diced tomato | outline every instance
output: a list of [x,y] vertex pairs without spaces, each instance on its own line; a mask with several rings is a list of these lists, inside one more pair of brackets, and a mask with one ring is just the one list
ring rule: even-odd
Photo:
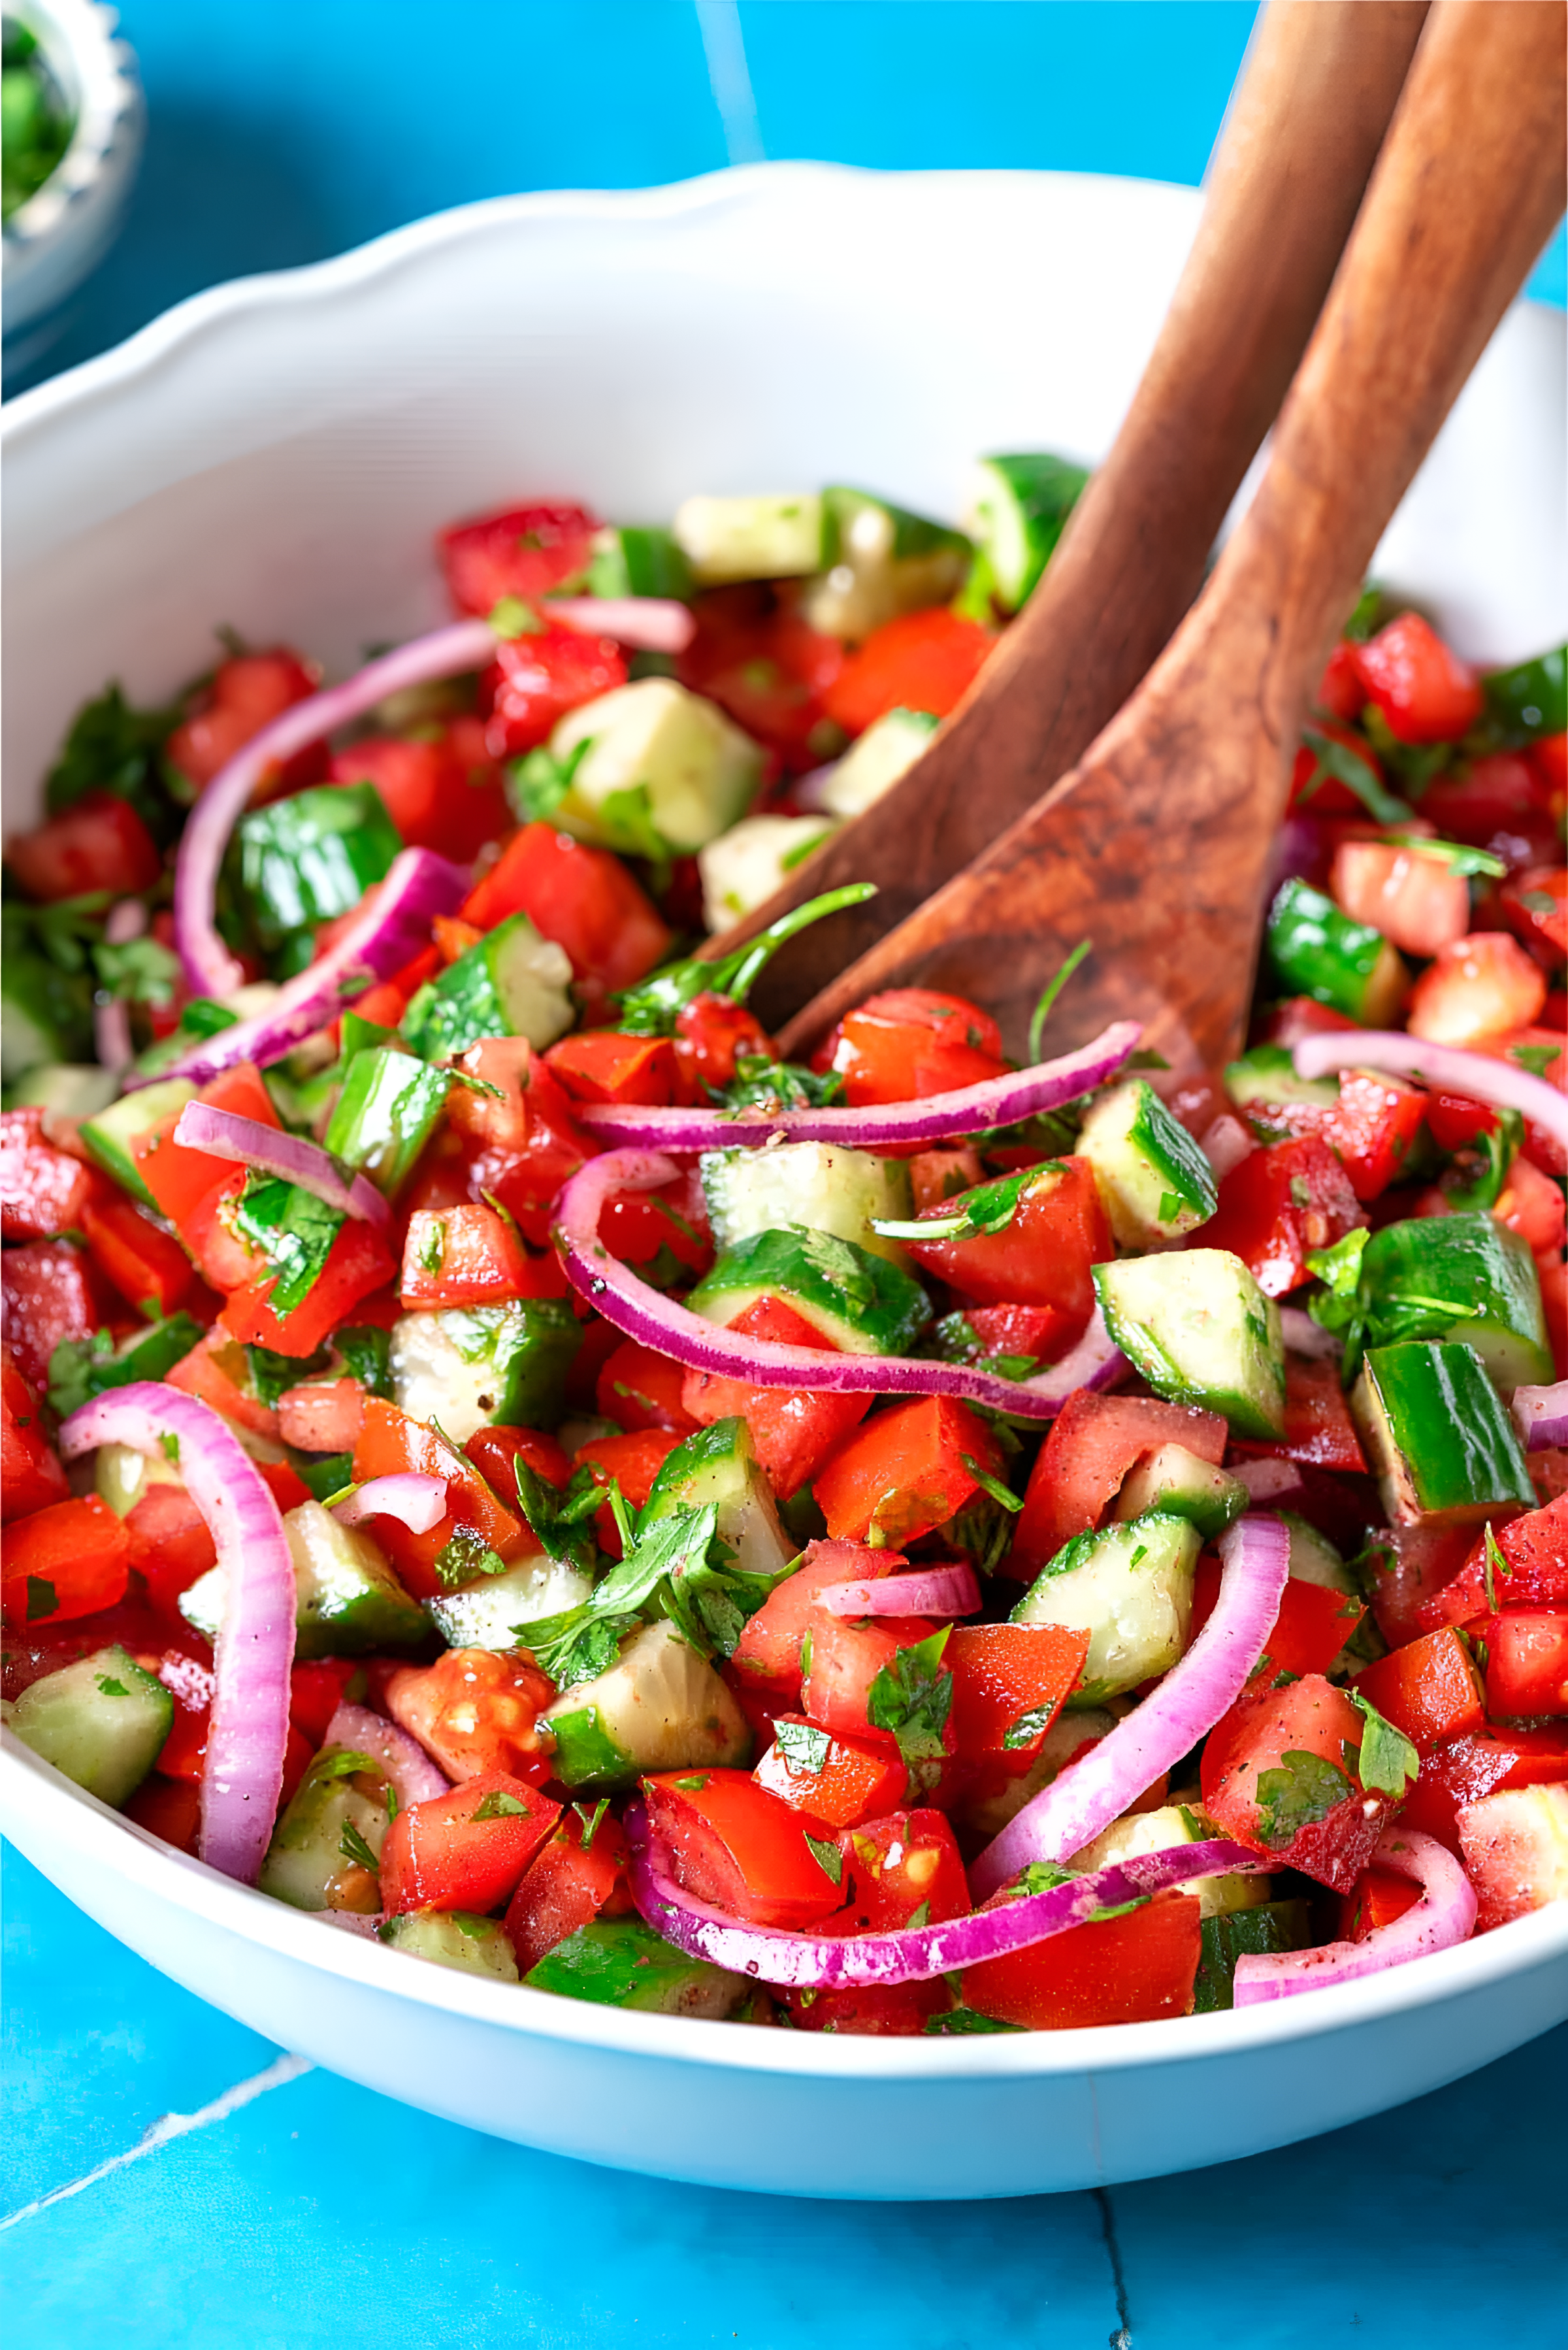
[[1089,1632],[1049,1625],[981,1624],[954,1626],[942,1658],[952,1675],[951,1722],[957,1752],[967,1760],[1002,1761],[1010,1772],[1023,1773],[1038,1752],[1045,1734],[1080,1676],[1089,1643]]
[[485,742],[490,755],[496,760],[513,759],[546,743],[560,719],[570,711],[627,683],[627,666],[619,650],[608,639],[578,632],[557,622],[546,622],[539,631],[500,642],[494,662],[482,674],[479,690],[480,708],[486,719]]
[[80,1225],[84,1206],[107,1187],[89,1167],[52,1145],[42,1133],[42,1110],[24,1107],[0,1112],[0,1231],[6,1242],[39,1241]]
[[8,1523],[66,1499],[67,1489],[64,1470],[46,1435],[38,1399],[6,1346],[0,1349],[0,1517]]
[[1561,733],[1538,739],[1531,747],[1530,760],[1550,792],[1561,796],[1568,788],[1568,733]]
[[448,1794],[400,1810],[390,1825],[381,1851],[379,1877],[383,1908],[389,1916],[426,1908],[483,1913],[510,1898],[525,1868],[554,1829],[562,1807],[533,1785],[500,1769],[474,1775]]
[[[1267,1106],[1266,1123],[1270,1128],[1296,1136],[1317,1135],[1339,1159],[1356,1198],[1365,1203],[1376,1198],[1400,1176],[1421,1124],[1428,1098],[1416,1087],[1376,1073],[1351,1070],[1342,1074],[1338,1099],[1331,1105],[1292,1103]],[[1292,1041],[1276,1034],[1273,1041]]]
[[112,890],[117,895],[139,893],[151,888],[162,871],[161,858],[140,816],[126,801],[107,791],[89,790],[65,811],[29,832],[13,837],[6,845],[6,860],[26,895],[48,903],[93,891]]
[[1369,1860],[1392,1806],[1387,1796],[1363,1789],[1354,1772],[1365,1729],[1363,1717],[1345,1692],[1314,1672],[1286,1686],[1245,1696],[1225,1715],[1206,1742],[1200,1768],[1204,1809],[1221,1830],[1282,1866],[1298,1869],[1337,1891],[1347,1891]]
[[571,961],[574,977],[596,999],[634,984],[669,955],[674,936],[637,879],[621,859],[607,850],[583,844],[547,823],[536,822],[522,827],[464,902],[463,918],[488,931],[514,911],[526,911],[542,936],[561,945]]
[[826,713],[852,734],[858,734],[887,712],[900,707],[947,715],[957,704],[982,666],[996,639],[986,629],[944,607],[938,607],[899,616],[873,630],[847,659],[822,697]]
[[836,1034],[830,1066],[845,1078],[845,1100],[854,1107],[927,1098],[1003,1075],[1009,1064],[1002,1057],[1000,1033],[993,1019],[964,997],[909,987],[874,995],[845,1018]]
[[552,1205],[563,1184],[598,1147],[576,1126],[569,1099],[554,1075],[523,1038],[485,1039],[462,1056],[456,1066],[462,1071],[500,1089],[501,1099],[467,1087],[454,1086],[446,1108],[451,1128],[467,1144],[469,1154],[462,1180],[474,1191],[487,1193],[515,1220],[524,1238],[537,1248],[548,1243]]
[[837,1830],[877,1816],[898,1804],[907,1791],[908,1772],[892,1736],[870,1730],[835,1736],[799,1714],[783,1713],[774,1719],[774,1739],[752,1774],[758,1783],[794,1808]]
[[[807,1718],[836,1735],[859,1736],[874,1727],[868,1712],[871,1688],[880,1674],[892,1667],[898,1653],[929,1638],[936,1627],[927,1620],[912,1617],[890,1617],[851,1622],[815,1607],[808,1619],[809,1656],[802,1684],[802,1705]],[[944,1752],[954,1751],[950,1718],[943,1732]]]
[[236,1425],[275,1442],[280,1439],[277,1411],[257,1399],[250,1386],[248,1362],[240,1345],[220,1326],[216,1326],[165,1375],[166,1383],[198,1398]]
[[743,587],[701,596],[696,604],[697,632],[678,663],[681,681],[717,702],[746,733],[775,753],[785,767],[794,772],[810,767],[830,754],[842,737],[825,712],[823,697],[843,670],[846,655],[838,640],[811,629],[798,613],[787,608],[762,609],[756,590]]
[[1408,612],[1397,617],[1355,650],[1355,666],[1366,696],[1381,711],[1392,732],[1400,742],[1414,744],[1459,740],[1475,723],[1483,707],[1483,695],[1472,670],[1454,654],[1419,614]]
[[839,1445],[812,1482],[831,1538],[905,1546],[956,1514],[979,1488],[981,1473],[999,1476],[1002,1459],[990,1430],[966,1406],[949,1397],[926,1397],[898,1403],[866,1422]]
[[[595,1482],[607,1487],[618,1482],[625,1501],[635,1512],[646,1503],[664,1459],[683,1440],[679,1432],[671,1430],[650,1428],[614,1436],[593,1439],[577,1451],[577,1465],[587,1469]],[[614,1557],[622,1555],[621,1539],[608,1502],[597,1512],[594,1523],[599,1545]]]
[[1279,1002],[1266,1018],[1260,1041],[1292,1046],[1309,1035],[1329,1033],[1340,1034],[1354,1033],[1361,1024],[1309,997],[1298,996]]
[[1497,1220],[1520,1234],[1534,1255],[1552,1255],[1561,1252],[1568,1224],[1563,1194],[1558,1184],[1521,1153],[1515,1157],[1503,1188],[1491,1211]]
[[[233,1180],[234,1162],[173,1141],[181,1113],[175,1111],[131,1145],[131,1154],[138,1173],[160,1211],[182,1233],[191,1216],[219,1185]],[[280,1122],[258,1068],[242,1062],[201,1087],[197,1097],[206,1104],[277,1128]]]
[[404,1246],[400,1289],[401,1303],[408,1309],[461,1307],[501,1303],[538,1294],[533,1263],[516,1229],[489,1206],[466,1203],[441,1211],[417,1211],[410,1216]]
[[360,1299],[384,1284],[396,1269],[394,1259],[375,1228],[363,1222],[347,1218],[333,1242],[325,1264],[304,1300],[281,1318],[268,1303],[277,1277],[269,1272],[230,1297],[220,1317],[221,1325],[240,1340],[299,1358],[315,1353],[337,1326],[351,1318],[351,1311]]
[[464,1445],[465,1455],[480,1471],[495,1493],[510,1503],[516,1492],[515,1462],[519,1460],[551,1484],[560,1488],[570,1481],[573,1464],[555,1438],[542,1431],[514,1426],[482,1427]]
[[1370,1583],[1372,1610],[1379,1632],[1396,1648],[1413,1640],[1422,1628],[1426,1604],[1457,1575],[1470,1548],[1471,1528],[1427,1524],[1379,1530],[1370,1552],[1375,1571]]
[[112,1317],[87,1253],[69,1241],[33,1242],[5,1250],[0,1273],[6,1340],[23,1377],[40,1393],[47,1388],[50,1363],[56,1347],[65,1340],[84,1340]]
[[1059,1358],[1074,1343],[1081,1329],[1080,1316],[1061,1307],[1046,1305],[1008,1304],[970,1306],[963,1315],[976,1341],[982,1366],[999,1357],[1019,1361],[1052,1362]]
[[551,1046],[544,1058],[571,1100],[586,1104],[669,1106],[675,1098],[678,1071],[673,1043],[669,1038],[626,1035],[610,1029],[577,1033]]
[[617,1914],[631,1906],[623,1882],[628,1846],[618,1822],[607,1813],[585,1817],[580,1808],[565,1813],[552,1834],[527,1867],[507,1908],[504,1923],[521,1973],[524,1975],[550,1950],[599,1914]]
[[280,1437],[285,1443],[307,1452],[327,1453],[351,1452],[358,1440],[363,1419],[365,1391],[358,1378],[348,1377],[306,1381],[283,1392],[277,1406]]
[[1475,1931],[1485,1933],[1552,1903],[1568,1899],[1568,1790],[1560,1784],[1542,1784],[1528,1789],[1494,1794],[1463,1809],[1459,1816],[1459,1835],[1464,1865],[1479,1896]]
[[1546,1002],[1546,980],[1538,964],[1511,934],[1498,931],[1475,932],[1438,955],[1417,980],[1407,1010],[1408,1033],[1425,1041],[1464,1047],[1503,1032],[1531,1025]]
[[1501,885],[1498,896],[1506,919],[1518,936],[1549,972],[1560,970],[1568,949],[1568,868],[1541,864],[1511,874]]
[[915,1209],[918,1214],[946,1204],[949,1201],[979,1184],[983,1179],[984,1170],[978,1152],[968,1144],[950,1147],[943,1146],[918,1152],[908,1163]]
[[330,1721],[362,1669],[354,1659],[326,1659],[296,1664],[290,1673],[290,1719],[315,1749],[323,1744]]
[[1229,1430],[1221,1416],[1147,1399],[1105,1396],[1079,1388],[1065,1400],[1035,1461],[1005,1570],[1020,1579],[1031,1579],[1069,1540],[1098,1524],[1128,1472],[1144,1452],[1174,1442],[1215,1467],[1223,1463]]
[[7,1525],[3,1536],[3,1592],[0,1607],[8,1625],[88,1617],[115,1605],[125,1596],[130,1575],[129,1543],[122,1522],[95,1495],[55,1503]]
[[742,1770],[719,1769],[687,1773],[665,1773],[642,1780],[651,1829],[667,1848],[670,1876],[694,1897],[754,1924],[796,1930],[819,1923],[840,1905],[840,1887],[807,1843],[814,1828],[828,1835],[826,1825],[790,1805]]
[[460,1530],[505,1558],[516,1557],[534,1546],[518,1516],[500,1503],[479,1471],[433,1430],[378,1398],[367,1396],[361,1430],[354,1450],[353,1473],[356,1483],[409,1470],[447,1478],[447,1513],[430,1532],[417,1533],[392,1517],[377,1516],[371,1529],[410,1592],[421,1600],[435,1596],[442,1587],[435,1563]]
[[1552,1350],[1556,1375],[1559,1380],[1568,1377],[1568,1265],[1562,1258],[1537,1257],[1535,1261],[1544,1312]]
[[1421,796],[1421,816],[1435,826],[1439,837],[1485,847],[1501,835],[1514,838],[1550,837],[1552,825],[1550,790],[1530,759],[1515,752],[1501,752],[1469,763],[1461,775],[1436,776]]
[[[964,1239],[907,1242],[914,1261],[978,1303],[995,1305],[1029,1304],[1054,1307],[1083,1328],[1095,1306],[1092,1266],[1114,1258],[1115,1243],[1094,1174],[1087,1161],[1075,1156],[1046,1164],[1024,1186],[1012,1218],[1002,1230]],[[961,1198],[947,1204],[948,1212],[961,1204]]]
[[919,2036],[925,2032],[929,2017],[944,2011],[950,2003],[945,1982],[938,1980],[908,1981],[895,1986],[870,1986],[826,1991],[793,1990],[784,1994],[792,2026],[796,2030],[869,2036]]
[[971,1904],[963,1863],[950,1825],[940,1811],[918,1806],[843,1829],[838,1839],[844,1865],[843,1908],[833,1921],[834,1930],[849,1933],[897,1931],[918,1923],[937,1923],[970,1913]]
[[213,1675],[177,1653],[160,1666],[159,1676],[176,1701],[171,1729],[157,1759],[156,1768],[164,1776],[199,1785],[202,1775],[210,1727]]
[[312,1498],[309,1489],[287,1461],[257,1461],[257,1471],[269,1489],[281,1512],[286,1513],[301,1505]]
[[[1316,750],[1305,742],[1297,750],[1293,767],[1289,806],[1293,812],[1303,809],[1314,820],[1364,816],[1364,804],[1347,784],[1326,772]],[[1349,750],[1381,781],[1382,766],[1364,735],[1349,723],[1332,720],[1314,719],[1314,729]],[[1347,699],[1354,695],[1354,704],[1346,718],[1355,718],[1366,701],[1358,678],[1352,677]],[[1354,648],[1341,646],[1339,653],[1353,653]]]
[[1201,1948],[1199,1904],[1173,1889],[1123,1915],[1067,1930],[1008,1956],[988,1960],[963,1971],[961,1999],[977,2012],[1030,2030],[1056,2030],[1156,2020],[1189,2012]]
[[1246,1445],[1246,1452],[1283,1458],[1344,1473],[1366,1473],[1366,1461],[1334,1361],[1286,1356],[1285,1434],[1280,1441]]
[[1568,1496],[1560,1496],[1541,1509],[1520,1516],[1500,1527],[1494,1520],[1490,1538],[1502,1564],[1490,1564],[1487,1534],[1475,1537],[1458,1573],[1421,1606],[1419,1619],[1424,1629],[1472,1623],[1499,1608],[1553,1607],[1568,1603]]
[[177,1848],[195,1856],[200,1828],[200,1792],[198,1786],[184,1781],[168,1779],[154,1771],[121,1806],[125,1817]]
[[[1327,1672],[1367,1611],[1363,1604],[1347,1594],[1293,1576],[1287,1581],[1276,1619],[1253,1677],[1253,1687],[1270,1688],[1281,1673],[1299,1678]],[[1197,1566],[1189,1640],[1208,1620],[1218,1599],[1221,1572],[1217,1559],[1206,1554]]]
[[1568,1713],[1568,1607],[1551,1608],[1515,1607],[1489,1618],[1480,1631],[1487,1657],[1485,1679],[1488,1713],[1504,1720],[1541,1718]]
[[680,1365],[634,1340],[625,1339],[607,1358],[598,1376],[595,1396],[599,1412],[624,1429],[665,1428],[685,1436],[700,1425],[682,1405],[681,1395],[686,1374]]
[[331,758],[327,781],[348,786],[366,781],[375,785],[405,845],[431,848],[467,864],[484,844],[511,830],[513,820],[496,764],[487,754],[483,725],[470,718],[429,739],[411,741],[391,736],[364,737]]
[[1346,723],[1358,718],[1366,699],[1356,665],[1357,645],[1343,638],[1331,651],[1314,702],[1315,707]]
[[1204,1230],[1204,1245],[1231,1251],[1250,1268],[1265,1295],[1282,1297],[1309,1279],[1308,1254],[1329,1246],[1366,1220],[1339,1161],[1322,1140],[1309,1134],[1253,1151],[1230,1170],[1220,1186],[1218,1211]]
[[1451,1626],[1419,1637],[1361,1669],[1355,1686],[1386,1719],[1409,1738],[1422,1755],[1483,1727],[1486,1711],[1480,1681],[1470,1649]]
[[624,1190],[609,1194],[600,1211],[597,1239],[616,1260],[636,1266],[659,1265],[670,1258],[693,1274],[701,1274],[711,1263],[712,1250],[704,1218],[700,1191],[693,1180],[684,1176],[654,1190]]
[[1491,1725],[1483,1731],[1469,1733],[1423,1757],[1419,1776],[1402,1810],[1400,1825],[1432,1835],[1456,1855],[1459,1852],[1458,1814],[1493,1792],[1568,1781],[1568,1731],[1561,1728],[1517,1729]]
[[[320,673],[289,649],[234,656],[218,667],[199,707],[170,736],[165,751],[171,764],[200,789],[204,787],[262,728],[317,690]],[[325,765],[324,744],[312,744],[270,770],[258,795],[265,797],[319,780]]]
[[475,1648],[449,1648],[431,1667],[399,1666],[386,1679],[382,1700],[391,1718],[416,1738],[453,1782],[466,1783],[501,1772],[535,1783],[548,1777],[553,1741],[537,1728],[538,1716],[554,1694],[554,1687],[525,1649],[499,1652]]
[[[681,1385],[681,1407],[698,1426],[737,1416],[746,1420],[754,1453],[778,1499],[787,1501],[810,1482],[836,1446],[864,1418],[873,1399],[869,1394],[840,1393],[824,1389],[766,1387],[721,1375],[688,1370]],[[828,1344],[816,1329],[781,1300],[766,1297],[756,1300],[727,1326],[737,1336],[825,1350]]]
[[743,1628],[731,1660],[736,1677],[780,1691],[787,1703],[799,1697],[802,1674],[802,1641],[809,1624],[815,1620],[812,1612],[817,1594],[831,1584],[880,1577],[906,1564],[901,1555],[887,1549],[875,1550],[849,1542],[819,1541],[810,1544],[794,1572],[772,1592]]
[[1469,927],[1469,890],[1466,877],[1444,858],[1425,855],[1410,845],[1370,839],[1343,841],[1334,856],[1329,892],[1345,913],[1376,929],[1401,951],[1426,959],[1463,939]]
[[452,601],[458,611],[486,618],[500,600],[510,597],[531,602],[584,573],[592,560],[594,535],[600,525],[588,509],[566,503],[537,503],[504,509],[447,528],[438,536],[437,552]]
[[674,1045],[682,1091],[692,1101],[705,1106],[709,1099],[705,1087],[722,1087],[734,1080],[738,1055],[777,1060],[776,1046],[753,1014],[726,996],[704,991],[676,1014]]
[[192,1264],[181,1246],[122,1194],[108,1194],[83,1201],[79,1221],[95,1263],[128,1301],[151,1318],[166,1317],[185,1303],[194,1282]]
[[352,1009],[367,1022],[395,1028],[417,991],[441,969],[441,958],[434,946],[424,949],[389,980],[379,983],[354,999]]
[[1411,1880],[1375,1868],[1364,1871],[1350,1892],[1340,1898],[1340,1939],[1355,1942],[1365,1940],[1368,1936],[1397,1921],[1421,1898],[1421,1888]]
[[182,1485],[150,1482],[128,1513],[124,1522],[129,1545],[129,1565],[143,1577],[150,1604],[172,1625],[182,1625],[177,1599],[216,1563],[215,1539],[193,1500]]

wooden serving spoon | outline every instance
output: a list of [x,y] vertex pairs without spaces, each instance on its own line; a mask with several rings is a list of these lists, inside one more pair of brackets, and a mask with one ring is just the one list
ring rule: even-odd
[[1000,1019],[1009,1050],[1022,1054],[1039,990],[1079,941],[1094,941],[1051,1024],[1052,1049],[1066,1051],[1116,1016],[1142,1019],[1147,1042],[1178,1067],[1222,1062],[1241,1043],[1274,839],[1285,803],[1289,761],[1310,694],[1383,531],[1468,376],[1563,209],[1566,169],[1563,0],[1436,0],[1341,267],[1277,427],[1266,476],[1198,603],[1137,691],[1071,773],[956,878],[816,997],[783,1032],[785,1053],[799,1054],[869,993],[918,983],[974,996]]
[[1283,397],[1327,291],[1420,33],[1428,0],[1271,0],[1214,159],[1199,234],[1138,391],[1110,453],[1085,493],[1041,585],[958,711],[896,788],[805,861],[774,898],[702,951],[722,954],[805,899],[849,880],[875,880],[879,896],[807,931],[758,984],[754,1001],[771,1028],[992,841],[1080,756],[1143,676],[1192,602],[1224,515]]

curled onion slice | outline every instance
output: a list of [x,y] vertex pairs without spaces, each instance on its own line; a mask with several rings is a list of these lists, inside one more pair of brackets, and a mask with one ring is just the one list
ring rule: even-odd
[[410,1733],[369,1709],[345,1700],[339,1704],[327,1726],[324,1742],[368,1755],[383,1770],[394,1791],[400,1810],[449,1793],[450,1782]]
[[1527,1450],[1540,1450],[1568,1444],[1568,1379],[1543,1386],[1521,1386],[1515,1390],[1511,1408]]
[[1130,1714],[1026,1804],[973,1864],[970,1883],[981,1897],[994,1892],[1033,1860],[1061,1862],[1088,1844],[1121,1815],[1210,1731],[1243,1690],[1276,1620],[1288,1574],[1290,1537],[1279,1519],[1247,1515],[1229,1530],[1219,1545],[1223,1569],[1216,1607],[1189,1649]]
[[1242,1846],[1220,1838],[1131,1857],[1045,1891],[1019,1898],[940,1923],[885,1932],[838,1935],[770,1929],[739,1920],[691,1897],[672,1881],[652,1837],[645,1808],[639,1801],[628,1806],[624,1820],[630,1853],[628,1880],[634,1901],[646,1921],[676,1948],[738,1973],[784,1987],[823,1989],[883,1985],[926,1980],[1013,1952],[1093,1919],[1098,1910],[1144,1898],[1199,1876],[1257,1870],[1269,1865]]
[[254,1168],[263,1173],[283,1177],[353,1218],[385,1226],[391,1213],[386,1200],[363,1173],[347,1177],[327,1151],[304,1138],[200,1101],[191,1101],[182,1110],[173,1139],[180,1145]]
[[211,1724],[201,1782],[200,1856],[209,1865],[243,1882],[254,1883],[269,1842],[281,1793],[295,1643],[296,1579],[279,1507],[259,1471],[221,1418],[201,1400],[161,1383],[141,1380],[105,1392],[73,1413],[60,1428],[60,1453],[69,1461],[107,1443],[120,1443],[155,1461],[171,1459],[212,1535],[226,1586],[224,1615],[217,1631]]
[[446,1513],[448,1479],[420,1471],[400,1471],[367,1481],[342,1501],[332,1505],[332,1514],[344,1525],[352,1527],[376,1516],[390,1516],[415,1533],[430,1532]]
[[955,1562],[867,1581],[851,1581],[826,1586],[816,1593],[815,1601],[833,1615],[848,1618],[877,1616],[942,1618],[972,1613],[981,1605],[981,1594],[976,1572],[968,1562]]
[[772,1139],[831,1142],[871,1149],[917,1143],[1005,1126],[1064,1104],[1097,1087],[1123,1066],[1143,1034],[1137,1022],[1116,1022],[1074,1054],[917,1102],[877,1106],[730,1111],[714,1108],[591,1105],[575,1112],[580,1123],[603,1140],[652,1149],[688,1150],[766,1145]]
[[1234,1975],[1234,2005],[1241,2009],[1352,1980],[1466,1940],[1473,1931],[1478,1906],[1476,1894],[1460,1863],[1431,1836],[1394,1825],[1380,1838],[1370,1865],[1414,1881],[1421,1887],[1421,1899],[1397,1920],[1373,1930],[1360,1942],[1340,1941],[1304,1950],[1267,1954],[1244,1954],[1237,1960]]
[[1511,1063],[1470,1050],[1428,1043],[1402,1032],[1371,1031],[1319,1034],[1302,1038],[1292,1049],[1296,1075],[1307,1079],[1346,1068],[1363,1067],[1405,1076],[1437,1088],[1497,1107],[1514,1107],[1568,1149],[1568,1099],[1552,1085]]
[[1030,1379],[1015,1382],[974,1367],[913,1357],[855,1355],[735,1336],[652,1288],[606,1250],[597,1235],[600,1210],[612,1191],[653,1190],[679,1177],[676,1163],[658,1154],[628,1150],[605,1153],[587,1162],[564,1188],[558,1204],[556,1236],[570,1282],[607,1320],[626,1334],[686,1367],[766,1386],[846,1392],[917,1395],[947,1394],[1028,1418],[1051,1419],[1075,1388],[1106,1387],[1126,1371],[1126,1361],[1108,1336],[1097,1309],[1084,1336],[1069,1356]]
[[686,605],[671,599],[645,598],[551,597],[542,605],[543,613],[569,628],[587,633],[602,635],[636,649],[677,654],[687,649],[696,630],[695,616]]

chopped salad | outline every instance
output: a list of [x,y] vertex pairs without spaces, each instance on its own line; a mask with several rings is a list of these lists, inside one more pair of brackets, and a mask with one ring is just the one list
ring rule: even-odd
[[982,1004],[919,987],[875,995],[792,1065],[747,1005],[765,962],[859,891],[808,899],[736,946],[699,942],[765,905],[826,834],[896,785],[1039,580],[1085,475],[1039,453],[986,460],[961,533],[861,491],[688,500],[669,528],[617,527],[563,502],[507,508],[441,534],[453,621],[326,686],[306,650],[240,643],[164,710],[136,709],[114,685],[79,712],[47,782],[47,818],[5,850],[4,1208],[5,1718],[17,1739],[138,1827],[329,1925],[445,1966],[597,2002],[808,2031],[956,2034],[1146,2021],[1292,1996],[1447,1947],[1568,1896],[1568,1468],[1563,652],[1480,675],[1415,611],[1369,588],[1330,658],[1296,756],[1247,1051],[1226,1068],[1169,1068],[1125,1021],[1070,1052],[1049,1049],[1083,945],[1043,999],[1020,1066]]

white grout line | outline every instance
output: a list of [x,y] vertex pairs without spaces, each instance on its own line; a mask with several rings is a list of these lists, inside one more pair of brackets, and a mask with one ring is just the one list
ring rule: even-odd
[[111,2157],[85,2175],[0,2220],[1,2232],[88,2189],[105,2178],[183,2136],[223,2121],[258,2097],[285,2085],[314,2069],[310,2060],[286,2054],[259,2074],[237,2084],[192,2115],[169,2113],[151,2125],[137,2146]]
[[720,113],[729,161],[732,165],[757,162],[765,159],[737,0],[695,0],[712,95]]

